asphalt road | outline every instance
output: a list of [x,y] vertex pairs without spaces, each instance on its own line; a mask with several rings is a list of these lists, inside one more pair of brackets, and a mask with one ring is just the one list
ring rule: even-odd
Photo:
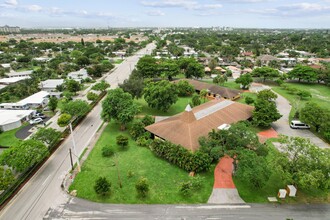
[[[0,214],[0,219],[16,220],[31,219],[31,220],[42,219],[49,208],[55,207],[68,201],[68,196],[62,190],[60,186],[64,177],[71,168],[69,156],[69,149],[72,145],[71,135],[57,150],[31,179],[3,209]],[[76,142],[77,153],[79,156],[92,140],[95,134],[102,123],[100,116],[101,110],[101,103],[99,103],[88,115],[85,119],[74,131],[74,138]],[[113,72],[105,79],[111,84],[111,88],[115,88],[116,86],[129,76],[131,70],[133,70],[136,63],[141,55],[136,55],[126,60]],[[142,49],[138,54],[150,53],[154,45],[148,45],[147,48]],[[74,163],[77,158],[74,156]]]
[[320,205],[285,205],[263,204],[231,205],[130,205],[108,204],[103,204],[86,201],[78,198],[72,198],[65,204],[63,204],[54,209],[50,209],[44,219],[132,219],[165,219],[172,220],[176,219],[180,220],[203,219],[216,220],[221,219],[228,219],[235,220],[239,219],[252,220],[264,219],[271,220],[284,220],[289,219],[298,220],[311,220],[315,219],[320,220],[330,218],[330,204]]
[[273,123],[272,122],[272,126],[278,133],[283,134],[289,136],[296,136],[300,137],[309,138],[313,144],[314,143],[317,146],[321,148],[330,148],[329,144],[328,144],[321,139],[315,135],[308,129],[291,129],[289,125],[289,115],[291,110],[291,106],[288,100],[287,100],[283,97],[277,93],[278,97],[276,100],[276,104],[279,111],[282,116],[279,120]]

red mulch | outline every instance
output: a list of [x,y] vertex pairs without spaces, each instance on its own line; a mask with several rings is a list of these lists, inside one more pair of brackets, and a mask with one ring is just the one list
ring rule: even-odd
[[266,140],[270,138],[276,138],[278,137],[278,133],[272,128],[269,129],[264,131],[259,132],[258,135],[260,143],[265,143]]
[[236,188],[232,179],[233,163],[233,159],[228,156],[224,156],[220,161],[216,167],[214,173],[214,187],[212,188]]

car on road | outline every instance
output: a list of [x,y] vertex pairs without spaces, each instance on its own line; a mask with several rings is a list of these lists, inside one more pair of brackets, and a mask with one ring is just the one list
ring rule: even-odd
[[32,119],[29,121],[30,125],[38,124],[39,123],[43,122],[43,119],[41,118],[35,118],[33,119]]
[[293,129],[310,129],[310,126],[298,120],[292,120],[290,124],[290,127]]

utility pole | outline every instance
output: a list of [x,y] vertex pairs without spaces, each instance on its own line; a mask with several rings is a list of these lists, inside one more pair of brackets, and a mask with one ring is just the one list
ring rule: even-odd
[[74,166],[73,161],[71,148],[69,148],[70,161],[71,163],[72,170],[74,170]]
[[80,167],[79,156],[76,151],[76,146],[73,132],[72,127],[71,121],[69,125],[70,129],[70,132],[72,137],[73,147],[74,154],[76,155],[77,159],[77,164],[78,172],[82,171],[81,170]]

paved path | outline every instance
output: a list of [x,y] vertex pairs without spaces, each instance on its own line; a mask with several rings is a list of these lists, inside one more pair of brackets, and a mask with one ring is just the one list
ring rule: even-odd
[[228,156],[224,156],[220,161],[216,167],[214,173],[214,185],[212,193],[208,201],[209,204],[243,204],[245,203],[240,197],[234,183],[232,178],[233,166],[233,159]]
[[291,110],[291,106],[288,100],[276,93],[279,96],[276,100],[276,104],[279,111],[283,116],[277,121],[273,123],[272,122],[272,126],[278,133],[283,134],[289,136],[297,136],[301,137],[308,138],[316,145],[321,148],[330,148],[329,144],[328,144],[321,139],[314,135],[310,130],[306,129],[291,129],[289,125],[289,115]]

